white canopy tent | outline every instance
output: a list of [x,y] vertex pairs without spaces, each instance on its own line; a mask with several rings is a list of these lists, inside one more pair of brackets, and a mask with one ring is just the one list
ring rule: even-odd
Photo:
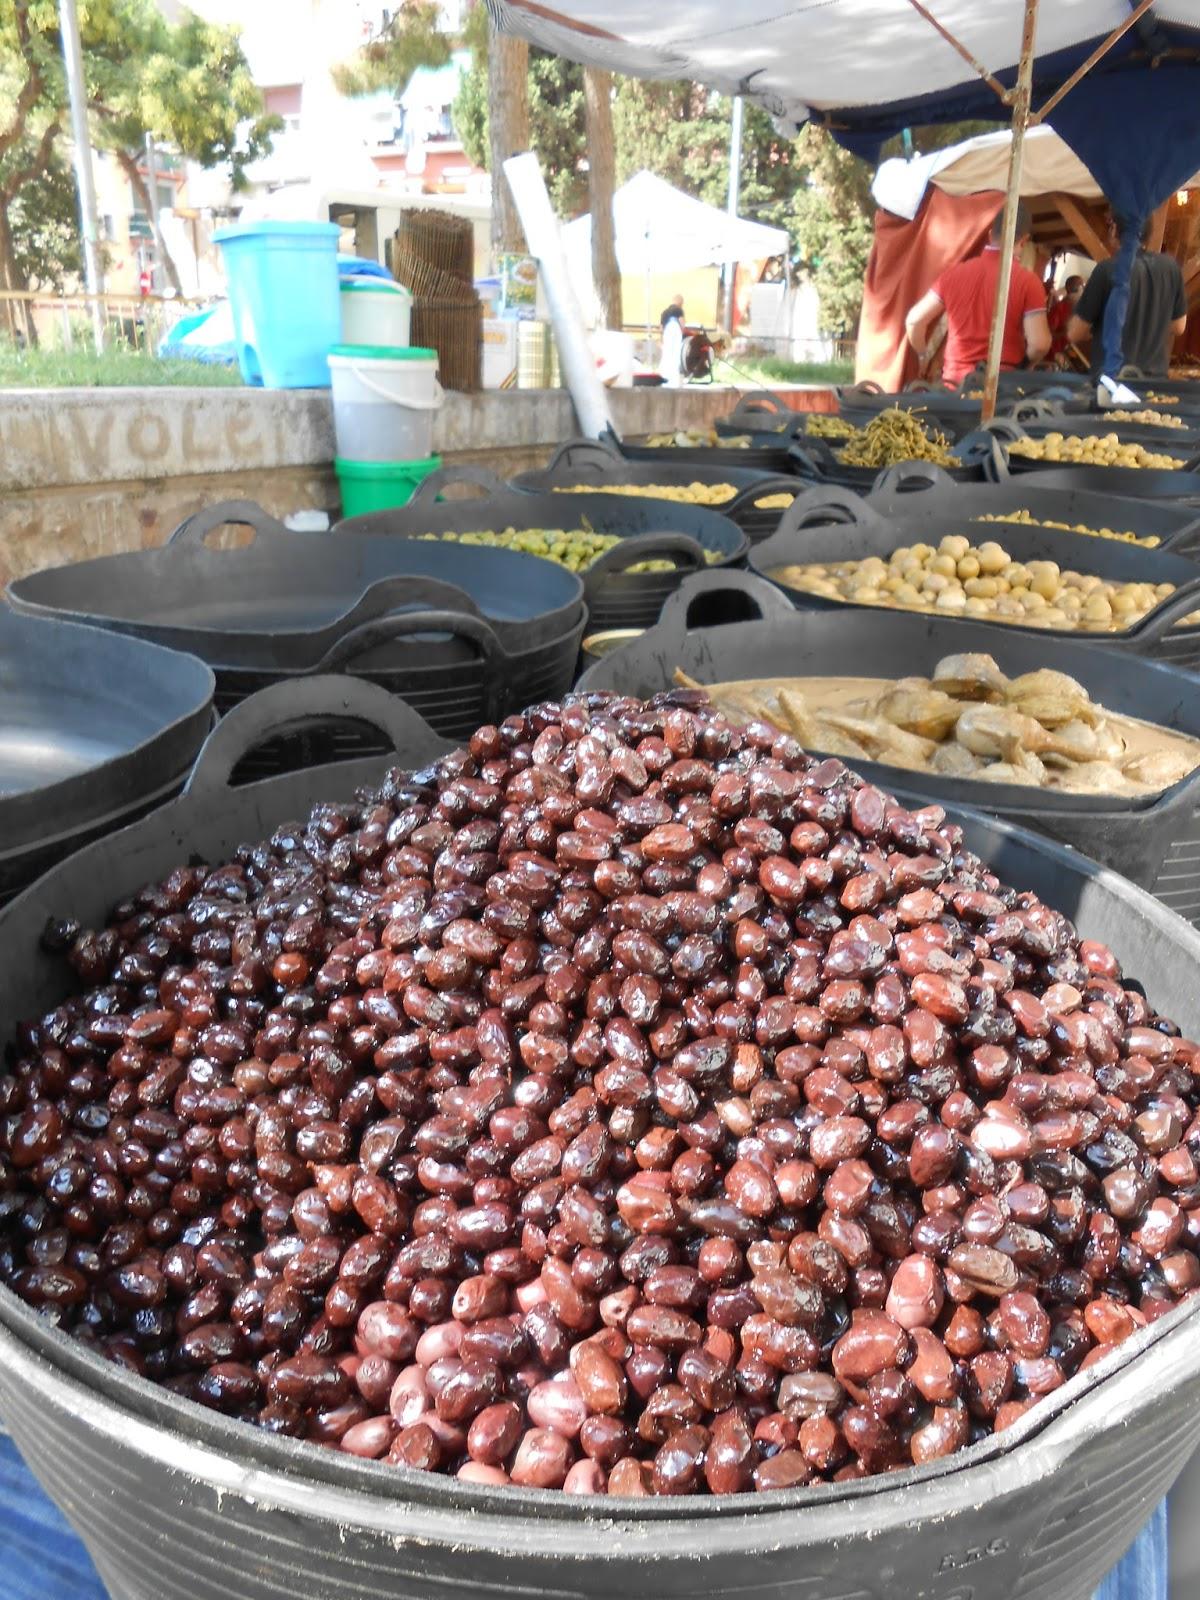
[[[741,219],[686,194],[644,169],[615,192],[613,207],[617,259],[622,276],[646,278],[646,316],[650,316],[650,279],[653,274],[767,259],[786,252],[790,243],[787,231]],[[561,231],[564,254],[581,302],[593,314],[599,313],[591,273],[591,216],[586,215],[566,224]]]
[[[616,248],[621,273],[631,275],[651,270],[681,271],[696,267],[765,259],[787,252],[789,244],[788,232],[742,219],[687,195],[644,169],[615,192],[613,205]],[[589,214],[569,223],[562,230],[563,243],[569,258],[590,257],[591,219]]]

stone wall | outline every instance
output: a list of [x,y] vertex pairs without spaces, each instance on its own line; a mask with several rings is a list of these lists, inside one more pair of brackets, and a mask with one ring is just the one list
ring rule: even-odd
[[[101,390],[0,390],[0,585],[38,568],[161,544],[182,519],[216,500],[248,497],[278,516],[311,506],[334,512],[338,507],[331,404],[328,391],[134,388]],[[544,464],[556,446],[577,433],[573,409],[565,390],[450,394],[436,422],[434,448],[450,462],[467,461],[489,465],[502,476]],[[713,387],[613,391],[611,398],[616,427],[626,436],[708,425],[733,408],[737,391]],[[826,408],[828,391],[814,391],[805,397],[808,406]]]

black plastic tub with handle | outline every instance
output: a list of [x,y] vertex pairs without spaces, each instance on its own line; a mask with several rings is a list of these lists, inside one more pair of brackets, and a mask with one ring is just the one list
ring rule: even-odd
[[[705,684],[750,679],[833,676],[890,679],[929,675],[942,656],[975,651],[991,655],[1010,678],[1043,668],[1064,672],[1083,684],[1092,699],[1108,709],[1200,739],[1200,685],[1189,673],[1085,643],[1032,637],[1028,631],[902,612],[798,614],[777,588],[751,573],[726,573],[692,578],[668,603],[657,626],[589,668],[577,686],[645,697],[671,687],[676,668]],[[969,806],[1051,837],[1129,878],[1182,916],[1200,926],[1200,768],[1156,796],[1124,798],[1075,794],[915,771],[880,762],[852,763],[871,781],[913,803],[933,800],[951,810]],[[704,626],[697,622],[753,612],[761,619]]]
[[731,414],[715,424],[718,438],[752,431],[755,438],[777,437],[803,442],[808,438],[825,437],[819,424],[822,417],[837,416],[853,427],[862,427],[874,419],[881,410],[893,408],[912,410],[954,442],[980,426],[980,406],[978,402],[967,402],[943,389],[922,385],[897,395],[882,397],[880,404],[855,406],[848,390],[840,391],[838,408],[833,412],[791,410],[779,397],[767,392],[743,396]]
[[[264,1433],[198,1407],[103,1360],[0,1289],[0,1414],[29,1465],[81,1535],[115,1600],[447,1600],[447,1596],[569,1600],[1010,1600],[1087,1600],[1191,1455],[1200,1418],[1200,1301],[1181,1307],[1069,1382],[1002,1434],[927,1467],[809,1489],[733,1497],[619,1500],[485,1487],[363,1460]],[[64,966],[39,948],[46,917],[70,915],[95,924],[115,901],[194,854],[211,861],[303,814],[316,799],[346,799],[389,763],[349,763],[231,790],[226,783],[246,744],[270,730],[273,715],[343,711],[379,720],[403,762],[425,762],[438,748],[395,700],[336,679],[273,689],[225,721],[201,757],[189,790],[178,802],[62,865],[0,913],[0,1034],[61,1000],[69,988]],[[1162,1010],[1193,1035],[1200,1030],[1200,935],[1143,893],[1058,846],[978,815],[964,814],[968,840],[1006,881],[1033,890],[1074,917],[1082,935],[1108,942]]]
[[[529,645],[558,636],[578,619],[583,596],[580,581],[565,569],[503,550],[477,550],[469,561],[451,546],[380,541],[290,531],[252,502],[231,501],[217,504],[186,520],[161,548],[111,556],[35,572],[8,585],[8,597],[16,610],[86,622],[193,652],[216,668],[311,669],[351,628],[414,603],[464,609],[487,618],[500,640]],[[249,528],[251,541],[239,548],[212,548],[206,540],[227,526]]]
[[[187,520],[162,550],[106,558],[36,573],[9,586],[13,605],[39,617],[85,614],[104,627],[197,652],[216,672],[215,706],[222,715],[248,695],[275,682],[338,670],[366,677],[408,699],[441,734],[455,738],[538,699],[563,693],[573,680],[586,618],[581,579],[559,566],[500,548],[466,552],[451,545],[292,533],[254,504],[227,501]],[[238,776],[257,777],[377,751],[380,744],[359,728],[314,720],[257,751]],[[204,539],[226,525],[250,527],[254,542],[239,549],[209,549]]]
[[[1173,457],[1178,466],[1144,468],[1116,465],[1080,464],[1025,457],[1012,451],[1009,446],[1020,438],[1034,436],[1019,424],[1005,418],[998,418],[970,439],[994,438],[1000,445],[1004,464],[991,463],[988,475],[1001,477],[1005,471],[1015,476],[1033,475],[1050,487],[1080,488],[1121,497],[1164,499],[1200,504],[1200,453],[1185,444],[1174,448],[1156,439],[1153,444],[1154,453]],[[1051,430],[1039,428],[1039,435]]]
[[769,536],[778,525],[784,506],[763,506],[762,501],[784,496],[790,500],[806,489],[801,478],[772,474],[750,467],[717,467],[632,464],[602,443],[580,439],[560,446],[546,468],[519,473],[512,481],[513,488],[540,495],[574,489],[605,493],[609,488],[628,485],[645,490],[658,486],[685,487],[696,485],[734,491],[726,498],[712,501],[709,508],[729,518],[753,541]]
[[[1071,569],[1117,582],[1171,583],[1176,590],[1130,628],[1101,634],[1029,625],[1023,622],[996,622],[996,626],[1019,637],[1096,643],[1111,651],[1149,656],[1192,671],[1200,669],[1200,624],[1184,624],[1184,619],[1200,609],[1200,566],[1174,553],[1047,528],[1015,523],[988,527],[978,538],[1000,541],[1015,561],[1049,560]],[[750,567],[777,585],[801,611],[833,611],[864,617],[891,616],[892,608],[855,606],[851,601],[822,596],[789,585],[775,573],[788,565],[846,562],[876,555],[886,561],[895,549],[947,532],[923,520],[898,522],[878,516],[862,502],[845,501],[847,520],[839,524],[828,521],[828,509],[818,512],[798,499],[784,516],[778,533],[752,549]]]
[[[978,519],[1026,511],[1036,521],[1100,528],[1159,540],[1157,548],[1192,557],[1200,553],[1200,507],[1172,500],[1120,497],[1088,487],[1047,486],[1044,473],[1003,478],[995,483],[959,485],[933,463],[915,462],[885,470],[870,493],[860,501],[832,492],[826,497],[834,520],[853,521],[860,505],[894,522],[913,522],[913,532],[929,542],[925,528],[935,527],[938,533],[962,532],[977,542],[980,537],[1003,538],[1000,531],[985,532]],[[803,503],[819,521],[819,490],[813,488]]]
[[[464,547],[424,536],[479,532],[526,531],[578,527],[620,539],[581,573],[591,631],[648,626],[656,619],[666,598],[688,573],[742,562],[750,545],[745,532],[717,510],[665,501],[597,494],[574,496],[522,494],[482,467],[454,466],[429,475],[405,507],[354,517],[336,525],[333,535],[374,536],[381,544],[409,540],[415,548],[459,550],[461,559],[473,562],[476,555],[508,554],[481,546]],[[670,571],[631,573],[629,567],[660,559],[674,563]],[[444,490],[457,487],[481,491],[473,497],[440,499]],[[544,568],[573,576],[552,561],[528,557]]]
[[[823,485],[853,489],[865,494],[871,491],[886,468],[845,464],[841,459],[838,441],[815,437],[792,441],[790,451],[795,471],[808,481]],[[976,429],[954,445],[951,452],[956,464],[940,468],[952,481],[966,484],[979,483],[1005,475],[1004,454],[1000,444],[990,435]]]
[[97,835],[134,818],[180,787],[212,723],[214,674],[197,658],[101,630],[47,618],[21,616],[0,604],[0,900],[19,890],[54,862]]

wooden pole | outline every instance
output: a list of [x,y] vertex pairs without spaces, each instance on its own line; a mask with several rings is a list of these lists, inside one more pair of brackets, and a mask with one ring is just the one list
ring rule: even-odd
[[1025,0],[1024,21],[1020,60],[1013,105],[1011,147],[996,297],[990,336],[981,414],[984,423],[994,418],[1013,263],[1025,133],[1029,119],[1038,0]]

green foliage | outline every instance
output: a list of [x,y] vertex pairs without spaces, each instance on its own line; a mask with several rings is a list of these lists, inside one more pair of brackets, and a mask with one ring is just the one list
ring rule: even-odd
[[408,0],[395,10],[387,27],[346,62],[333,67],[333,80],[339,91],[350,96],[370,94],[382,90],[402,92],[418,67],[437,68],[447,65],[451,58],[451,40],[438,29],[438,7],[434,0]]
[[218,366],[182,359],[163,360],[142,352],[114,346],[98,356],[89,350],[19,349],[0,337],[0,388],[15,387],[59,388],[64,387],[131,387],[154,386],[187,387],[234,387],[242,384],[237,368]]
[[[211,24],[186,11],[176,25],[167,21],[153,0],[87,0],[79,9],[84,72],[93,141],[123,157],[141,148],[146,132],[204,166],[228,164],[235,184],[241,183],[244,167],[266,154],[280,119],[266,115],[234,28]],[[60,234],[67,225],[63,169],[56,150],[65,141],[68,102],[55,0],[0,0],[0,209],[6,209],[9,238],[0,260],[0,278],[19,286],[45,251],[47,259],[38,281],[70,270],[75,263]]]
[[738,356],[729,361],[719,356],[715,366],[716,381],[745,386],[746,381],[768,387],[792,384],[841,384],[853,381],[853,364],[849,362],[793,362],[777,356]]
[[802,264],[811,275],[820,299],[822,326],[828,331],[849,335],[854,332],[861,309],[863,286],[873,234],[874,205],[870,193],[871,167],[836,144],[829,132],[810,124],[802,132],[795,145],[797,160],[804,173],[804,182],[793,191],[786,221],[798,246]]
[[76,193],[73,174],[61,157],[53,155],[45,171],[23,184],[10,206],[8,219],[12,235],[13,256],[19,279],[33,289],[63,292],[67,280],[80,278],[83,268]]
[[[528,84],[531,144],[541,163],[551,200],[559,216],[572,217],[587,208],[586,134],[582,67],[560,57],[530,48]],[[452,111],[453,125],[468,157],[476,165],[487,169],[490,164],[486,32],[480,45],[474,44],[471,69],[464,75]]]

